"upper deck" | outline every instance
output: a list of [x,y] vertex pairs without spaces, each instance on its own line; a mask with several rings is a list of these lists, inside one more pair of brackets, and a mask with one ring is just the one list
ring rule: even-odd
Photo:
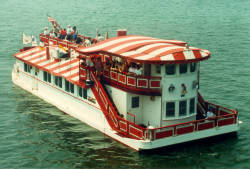
[[[55,45],[68,48],[78,52],[79,54],[78,59],[94,58],[94,63],[96,58],[100,57],[104,68],[102,72],[102,79],[105,83],[129,92],[146,95],[161,95],[162,81],[161,83],[162,77],[159,75],[154,75],[151,70],[151,65],[172,64],[192,63],[207,59],[211,56],[209,51],[192,47],[188,47],[186,42],[174,40],[166,40],[142,36],[131,35],[114,37],[97,43],[96,39],[80,35],[79,36],[83,42],[87,39],[91,39],[91,41],[95,43],[88,47],[84,43],[78,44],[69,41],[40,34],[40,38],[45,44],[47,46]],[[129,68],[132,62],[133,64],[138,65],[143,69],[142,73],[139,75],[129,72]],[[80,80],[86,80],[88,67],[79,65],[79,72]],[[108,60],[111,64],[115,62],[114,66],[110,65],[107,69],[106,63]]]

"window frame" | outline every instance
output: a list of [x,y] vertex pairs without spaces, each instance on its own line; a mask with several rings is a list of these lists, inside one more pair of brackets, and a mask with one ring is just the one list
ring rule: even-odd
[[[187,116],[187,100],[180,100],[179,103],[179,115],[178,113],[179,117]],[[186,113],[182,113],[182,110],[184,110],[183,107],[180,106],[182,106],[181,103],[185,103],[185,111],[184,112]]]
[[140,106],[140,97],[138,96],[133,96],[131,99],[131,108],[139,108]]
[[161,74],[161,65],[155,65],[155,73],[157,74]]
[[[166,104],[165,111],[165,117],[168,118],[174,118],[176,115],[175,116],[176,112],[175,114],[176,108],[176,102],[174,101],[168,101],[170,102],[166,102],[165,106]],[[168,104],[174,104],[172,106],[168,106]],[[169,107],[171,108],[168,108]],[[169,110],[171,111],[168,111]],[[170,112],[172,113],[169,113]]]
[[[195,96],[193,99],[192,97],[189,101],[189,114],[195,114],[195,106],[196,108],[195,104],[195,100],[196,102]],[[193,104],[190,103],[193,101]],[[190,110],[193,109],[193,111]]]
[[66,92],[70,92],[70,82],[65,79],[65,90]]
[[[197,66],[198,65],[194,62],[193,62],[191,63],[190,64],[190,72],[196,72]],[[193,66],[192,67],[192,65],[193,65]]]
[[[188,72],[188,64],[186,63],[182,64],[179,64],[179,74],[184,74]],[[183,71],[183,66],[186,66],[184,67],[185,69],[184,70],[186,71]]]
[[[175,75],[176,73],[176,64],[166,64],[165,67],[165,74],[168,75]],[[172,70],[174,72],[167,73],[169,69],[168,68],[172,68]],[[170,70],[171,70],[171,69],[170,69]]]

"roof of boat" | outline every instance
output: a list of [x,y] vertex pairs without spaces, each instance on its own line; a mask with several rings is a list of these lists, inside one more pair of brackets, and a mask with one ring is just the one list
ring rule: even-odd
[[210,57],[210,51],[193,47],[189,47],[186,42],[175,40],[167,40],[149,37],[144,36],[132,35],[127,35],[125,36],[119,36],[104,40],[93,45],[89,47],[81,47],[77,49],[78,52],[86,54],[97,53],[105,53],[121,57],[131,61],[146,63],[160,64],[165,63],[178,63],[195,62],[207,59]]
[[56,76],[60,76],[63,77],[73,83],[78,83],[79,81],[79,59],[77,58],[62,59],[61,61],[58,61],[54,59],[48,59],[46,56],[46,51],[44,48],[40,47],[36,47],[17,53],[14,56],[18,59],[24,62],[34,66],[38,68],[48,72]]

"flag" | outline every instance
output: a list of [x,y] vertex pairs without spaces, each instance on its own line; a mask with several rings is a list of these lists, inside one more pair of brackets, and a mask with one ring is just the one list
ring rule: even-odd
[[27,44],[32,42],[32,38],[31,37],[26,35],[23,33],[23,44]]
[[54,27],[54,26],[58,28],[60,31],[61,28],[59,24],[58,24],[54,18],[48,16],[48,21],[51,22],[52,26]]
[[55,19],[51,18],[53,17],[48,17],[48,20],[51,22],[56,22]]

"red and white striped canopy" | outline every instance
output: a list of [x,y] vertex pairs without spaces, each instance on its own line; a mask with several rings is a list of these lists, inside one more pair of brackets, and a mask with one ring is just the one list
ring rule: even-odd
[[28,64],[32,65],[50,73],[56,76],[60,76],[65,78],[73,83],[78,83],[79,81],[79,60],[78,58],[70,59],[66,59],[68,60],[62,59],[61,61],[57,61],[53,59],[47,59],[45,49],[44,49],[40,47],[36,47],[22,52],[20,52],[14,55],[16,58]]
[[166,40],[148,37],[143,36],[131,35],[125,36],[120,36],[108,39],[98,43],[89,47],[83,47],[78,49],[77,51],[84,54],[93,53],[106,53],[114,55],[133,61],[149,63],[174,63],[193,62],[203,60],[209,58],[210,52],[207,50],[200,49],[192,47],[186,47],[186,42],[179,41],[175,40]]

